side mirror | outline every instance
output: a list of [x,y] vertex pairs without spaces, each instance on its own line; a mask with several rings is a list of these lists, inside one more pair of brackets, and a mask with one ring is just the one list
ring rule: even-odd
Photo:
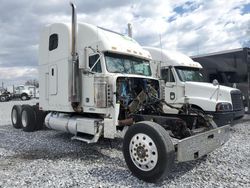
[[232,87],[235,88],[237,88],[237,84],[235,83],[233,83]]
[[87,48],[85,48],[84,51],[84,53],[81,53],[79,56],[79,69],[83,69],[85,71],[89,71],[90,67],[89,69],[89,54],[91,53],[91,49]]
[[216,86],[220,84],[219,83],[217,79],[214,79],[212,83],[215,87]]

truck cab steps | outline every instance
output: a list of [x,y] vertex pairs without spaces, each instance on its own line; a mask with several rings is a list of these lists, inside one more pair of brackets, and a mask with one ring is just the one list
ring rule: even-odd
[[78,133],[70,139],[74,140],[77,140],[85,142],[89,144],[92,143],[96,143],[99,139],[103,130],[103,125],[100,125],[96,134],[94,135],[87,134],[81,133],[78,132]]

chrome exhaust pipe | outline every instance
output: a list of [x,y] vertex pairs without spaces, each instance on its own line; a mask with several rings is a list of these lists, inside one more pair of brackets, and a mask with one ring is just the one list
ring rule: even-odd
[[71,46],[72,64],[72,81],[71,96],[71,100],[72,106],[75,111],[79,111],[78,109],[78,105],[80,101],[79,96],[79,79],[78,60],[78,55],[76,50],[77,42],[77,20],[76,7],[71,1],[70,4],[72,8],[72,13],[71,32]]
[[72,48],[71,53],[73,61],[77,61],[76,45],[76,38],[77,22],[76,7],[71,1],[70,4],[72,8],[72,20],[71,25],[72,23],[71,27],[72,31],[71,30],[72,34]]
[[131,23],[128,23],[128,35],[131,39],[132,37],[132,27]]

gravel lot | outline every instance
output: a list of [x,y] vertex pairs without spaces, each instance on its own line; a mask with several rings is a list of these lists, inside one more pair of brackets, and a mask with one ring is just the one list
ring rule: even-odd
[[[32,133],[23,132],[22,130],[14,129],[11,125],[10,118],[10,114],[13,104],[22,103],[21,101],[0,103],[0,187],[250,187],[250,129],[249,122],[245,122],[234,126],[231,131],[231,139],[222,147],[208,155],[206,158],[191,162],[178,164],[175,165],[171,176],[167,177],[164,181],[154,184],[145,183],[132,176],[126,165],[121,151],[122,145],[122,140],[111,140],[102,139],[99,143],[90,145],[77,141],[72,141],[70,134],[60,132],[51,130],[43,130]],[[37,100],[32,100],[24,103],[35,104]]]

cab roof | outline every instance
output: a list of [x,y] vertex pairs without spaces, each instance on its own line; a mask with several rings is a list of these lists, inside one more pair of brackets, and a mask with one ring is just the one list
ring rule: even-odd
[[162,66],[181,66],[197,68],[202,68],[202,67],[199,63],[192,60],[191,58],[184,54],[176,51],[169,51],[158,48],[150,47],[144,47],[142,48],[148,51],[149,51],[152,57],[153,61],[156,61],[161,62]]

